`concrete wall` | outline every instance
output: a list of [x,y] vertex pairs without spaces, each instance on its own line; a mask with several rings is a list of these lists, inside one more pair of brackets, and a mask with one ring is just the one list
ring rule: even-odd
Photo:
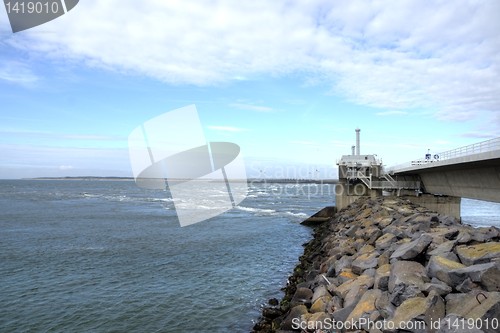
[[496,155],[500,155],[500,152],[491,152],[453,159],[421,166],[416,166],[395,172],[395,175],[418,175],[421,179],[427,193],[444,195],[482,200],[500,202],[500,158]]
[[359,183],[355,185],[349,185],[340,183],[336,185],[335,192],[335,204],[338,210],[342,209],[346,207],[354,202],[361,197],[371,197],[373,198],[382,194],[382,192],[378,190],[371,190],[367,188],[364,184]]
[[423,172],[419,174],[422,181],[426,192],[430,193],[469,198],[496,202],[500,202],[500,166],[496,167],[466,168],[459,170],[449,170],[443,169],[438,172]]
[[446,197],[430,195],[431,194],[424,194],[420,196],[404,196],[404,198],[416,204],[420,205],[438,213],[454,217],[461,221],[461,210],[460,206],[461,202],[461,197],[452,197],[448,196]]

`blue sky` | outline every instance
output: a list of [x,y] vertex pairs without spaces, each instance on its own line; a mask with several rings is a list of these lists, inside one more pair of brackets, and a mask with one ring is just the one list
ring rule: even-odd
[[0,14],[0,178],[94,175],[99,176],[132,176],[127,147],[128,133],[145,121],[173,109],[195,104],[208,141],[227,141],[239,144],[247,166],[248,176],[335,177],[336,159],[350,152],[356,126],[361,128],[361,153],[376,153],[388,165],[401,163],[424,155],[428,149],[435,153],[497,137],[500,133],[500,20],[500,2],[496,1],[372,1],[195,1],[142,1],[140,5],[131,1],[102,1],[86,0],[62,17],[33,29],[13,34],[3,7]]

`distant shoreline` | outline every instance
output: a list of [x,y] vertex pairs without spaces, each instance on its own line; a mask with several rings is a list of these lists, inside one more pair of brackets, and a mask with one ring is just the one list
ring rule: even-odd
[[[338,179],[283,179],[261,178],[250,178],[246,180],[249,183],[275,183],[298,184],[338,184]],[[69,176],[67,177],[45,177],[25,178],[21,178],[21,180],[74,180],[97,181],[134,181],[134,177],[117,177],[111,176],[107,177],[89,176]],[[193,181],[220,181],[217,179],[194,179]],[[245,180],[241,179],[241,180],[236,179],[232,181],[238,181],[242,182]],[[180,181],[187,181],[185,180],[179,180]]]

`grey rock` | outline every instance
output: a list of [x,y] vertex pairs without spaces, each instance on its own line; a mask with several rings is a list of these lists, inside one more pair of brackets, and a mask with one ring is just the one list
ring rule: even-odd
[[385,291],[383,292],[382,292],[380,297],[376,300],[375,305],[377,309],[383,318],[386,319],[391,318],[394,314],[396,307],[390,302],[389,297],[389,293]]
[[395,252],[391,255],[391,259],[396,258],[405,260],[414,258],[424,251],[427,247],[432,241],[432,236],[428,234],[422,234],[420,237],[406,244],[404,244],[397,248]]
[[313,303],[319,298],[328,295],[330,296],[330,294],[326,287],[327,286],[321,285],[314,289],[314,292],[311,301],[311,303]]
[[387,233],[383,235],[376,240],[375,245],[376,249],[382,251],[390,247],[390,246],[393,242],[397,241],[397,237],[393,234],[391,233]]
[[[473,320],[479,320],[483,323],[492,323],[493,320],[498,320],[500,317],[500,292],[480,292],[475,291],[465,294],[450,294],[446,296],[446,315],[453,314],[466,318],[470,318]],[[492,333],[499,331],[490,326],[487,330],[483,325],[484,332]]]
[[480,227],[482,228],[477,228],[473,230],[472,238],[474,241],[481,242],[485,242],[491,240],[491,239],[500,237],[500,232],[497,228],[493,227]]
[[420,297],[424,297],[422,290],[424,288],[424,284],[421,286],[410,284],[400,284],[395,287],[389,297],[390,302],[396,306],[400,305],[405,301],[412,298]]
[[395,325],[398,330],[403,328],[408,323],[412,321],[421,321],[425,322],[425,326],[421,326],[422,330],[411,330],[417,332],[427,332],[426,328],[430,327],[432,321],[434,321],[438,318],[444,317],[445,313],[445,307],[443,299],[432,291],[427,298],[417,297],[405,300],[396,310],[391,320]]
[[303,304],[310,305],[313,295],[313,293],[311,289],[302,287],[298,287],[291,301],[291,306],[293,307],[297,305]]
[[444,282],[449,285],[453,286],[461,282],[456,279],[456,275],[451,274],[453,270],[458,269],[465,268],[465,265],[450,260],[440,256],[432,256],[427,264],[427,268],[428,276],[432,278],[436,278]]
[[388,285],[388,291],[391,293],[390,300],[394,305],[398,306],[407,299],[419,296],[423,296],[422,291],[425,283],[431,281],[427,276],[425,268],[420,263],[409,261],[397,261],[391,265],[391,268]]
[[[484,281],[493,292],[495,288],[500,282],[500,275],[498,275],[499,270],[497,264],[491,261],[490,263],[474,265],[458,269],[455,269],[449,272],[449,276],[451,280],[450,284],[454,287],[460,284],[468,278],[473,282],[480,282]],[[483,279],[483,275],[488,272],[489,272],[486,278]]]
[[495,261],[495,266],[488,269],[481,275],[479,283],[484,286],[487,291],[495,292],[500,292],[500,261]]
[[363,271],[370,268],[374,268],[377,266],[379,253],[377,251],[373,251],[371,252],[366,252],[361,254],[354,259],[351,266],[354,273],[359,275],[359,274],[363,273]]
[[281,329],[286,330],[293,330],[294,326],[293,322],[294,323],[297,320],[301,320],[301,316],[309,313],[306,306],[304,305],[297,305],[291,309],[289,313],[285,318],[281,326]]
[[455,287],[456,290],[462,293],[466,293],[470,292],[475,289],[479,289],[479,288],[478,284],[475,283],[468,277]]
[[388,289],[389,278],[390,274],[391,266],[389,263],[378,268],[377,269],[375,275],[374,289],[379,289],[383,291],[387,291]]
[[340,272],[344,269],[346,268],[350,268],[353,260],[352,256],[344,255],[338,260],[334,263],[334,266],[335,272]]
[[462,263],[466,265],[472,265],[489,262],[494,258],[500,257],[500,242],[488,242],[490,243],[485,243],[467,246],[463,245],[461,246],[457,246],[455,249],[456,254],[458,255]]
[[362,285],[354,285],[353,288],[349,289],[347,293],[344,298],[344,307],[348,307],[353,304],[357,304],[363,295],[367,292],[368,288],[366,286]]
[[431,256],[438,255],[443,256],[443,254],[445,254],[450,253],[453,249],[455,245],[456,242],[454,241],[447,241],[445,242],[440,244],[434,249],[433,250],[428,252],[427,254]]
[[441,296],[444,296],[452,292],[452,288],[445,283],[439,280],[440,279],[433,278],[430,283],[425,283],[422,291],[426,294],[428,294],[432,291]]
[[346,231],[345,231],[344,235],[348,237],[353,237],[358,229],[359,229],[359,226],[358,225],[354,225],[352,226]]

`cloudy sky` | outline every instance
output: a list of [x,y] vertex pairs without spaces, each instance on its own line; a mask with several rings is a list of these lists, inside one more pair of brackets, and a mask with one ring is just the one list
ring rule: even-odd
[[12,33],[4,7],[0,12],[0,178],[78,175],[132,176],[127,145],[127,137],[135,127],[163,113],[192,104],[196,105],[207,141],[227,141],[239,144],[250,176],[306,176],[312,172],[322,177],[332,176],[337,158],[350,153],[356,127],[361,128],[361,153],[376,153],[389,166],[422,156],[429,150],[436,153],[500,136],[500,1],[362,1],[350,0],[266,1],[163,1],[83,0],[66,15],[30,30]]

